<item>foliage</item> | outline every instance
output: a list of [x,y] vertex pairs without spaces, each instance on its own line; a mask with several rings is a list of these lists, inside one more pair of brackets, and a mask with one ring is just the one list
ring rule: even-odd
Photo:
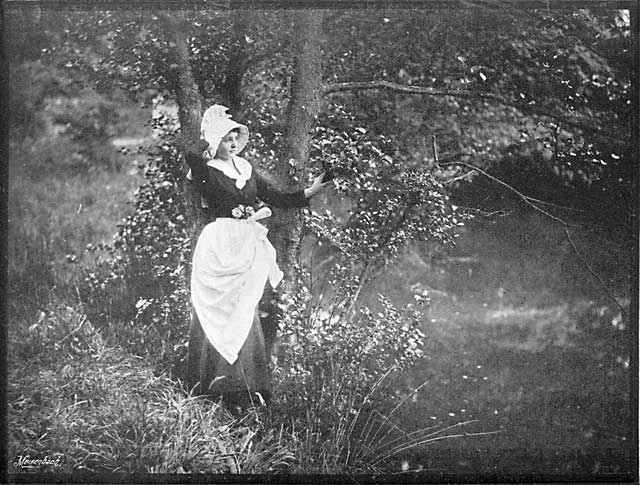
[[[130,350],[150,357],[156,362],[176,362],[184,356],[189,317],[189,299],[185,280],[190,268],[189,254],[191,245],[183,201],[177,190],[183,179],[176,161],[178,157],[173,133],[166,132],[162,143],[150,149],[151,162],[145,172],[146,182],[136,191],[134,212],[123,220],[113,244],[89,246],[89,251],[98,251],[102,256],[96,268],[87,272],[83,296],[91,310],[91,317],[100,325],[119,325],[118,340]],[[155,122],[160,130],[167,120],[161,117]]]
[[336,106],[335,111],[325,118],[316,130],[313,145],[312,160],[318,160],[337,174],[336,185],[338,192],[350,201],[351,205],[345,214],[338,215],[326,210],[323,214],[312,213],[308,219],[309,229],[322,241],[338,249],[344,258],[359,266],[361,270],[360,278],[367,279],[388,264],[397,254],[399,249],[412,240],[428,240],[443,244],[452,243],[454,227],[462,224],[463,216],[456,214],[456,208],[451,206],[445,187],[436,177],[433,168],[423,167],[408,168],[392,157],[394,146],[392,142],[382,135],[373,137],[362,127],[354,126],[354,116],[345,111],[343,107]]
[[288,33],[281,28],[288,23],[284,16],[266,11],[246,11],[234,19],[228,12],[212,10],[204,11],[183,11],[178,15],[162,11],[126,10],[76,13],[68,12],[60,22],[61,42],[50,45],[44,50],[47,57],[79,72],[86,73],[99,91],[120,87],[134,99],[147,102],[157,94],[171,99],[176,93],[179,72],[175,59],[175,40],[172,36],[174,27],[172,22],[182,20],[178,27],[188,38],[194,77],[203,98],[231,102],[240,76],[259,60],[265,62],[265,71],[274,75],[280,69],[271,70],[274,61],[278,63],[287,49]]
[[[498,165],[506,158],[519,161],[509,171],[533,168],[571,185],[578,181],[603,181],[596,189],[604,197],[616,197],[619,178],[631,179],[630,127],[633,111],[630,98],[633,46],[628,12],[621,10],[600,11],[493,8],[500,2],[491,2],[485,6],[453,11],[414,10],[409,17],[404,10],[365,11],[341,10],[327,13],[324,29],[334,34],[323,43],[325,83],[380,80],[456,93],[462,96],[420,96],[374,91],[354,91],[338,95],[360,119],[358,124],[374,135],[388,136],[396,147],[398,162],[420,165],[431,157],[430,134],[436,134],[442,152],[466,152],[472,162],[483,167]],[[138,100],[148,100],[159,93],[171,99],[175,94],[177,75],[169,24],[164,11],[126,11],[42,13],[38,26],[51,19],[42,30],[52,37],[45,53],[49,59],[84,73],[95,85],[106,89],[118,85]],[[235,18],[227,12],[182,12],[195,78],[202,96],[208,100],[229,97],[229,89],[242,91],[242,113],[260,105],[274,117],[273,131],[283,132],[281,121],[286,113],[288,85],[291,75],[290,18],[270,11],[239,12]],[[269,139],[271,135],[262,126],[260,131]]]
[[[105,166],[117,170],[121,170],[123,157],[119,157],[114,147],[105,142],[119,135],[124,135],[118,129],[125,125],[120,118],[125,119],[132,113],[119,111],[120,103],[91,91],[77,93],[74,97],[68,96],[57,100],[48,110],[52,123],[58,127],[59,133],[71,140],[77,147],[72,167],[77,169],[86,171],[97,165]],[[130,136],[135,133],[125,133]]]
[[[326,77],[330,82],[369,81],[389,81],[401,86],[420,87],[451,94],[417,95],[395,94],[379,90],[357,90],[334,94],[359,117],[359,124],[367,128],[371,134],[389,136],[398,148],[398,160],[420,166],[432,160],[431,135],[436,135],[441,156],[461,152],[466,154],[465,160],[482,168],[499,168],[501,176],[542,198],[564,188],[592,197],[592,207],[600,207],[602,199],[609,201],[622,212],[631,212],[633,170],[631,125],[633,112],[631,101],[632,45],[628,12],[613,10],[606,12],[492,8],[475,8],[450,12],[416,11],[409,17],[398,11],[370,12],[348,12],[334,16],[334,30],[340,32],[327,47]],[[454,179],[462,170],[451,166],[444,175]],[[473,172],[465,180],[476,181]]]
[[[441,94],[424,96],[360,90],[331,95],[349,108],[372,137],[386,136],[395,148],[394,159],[411,167],[427,164],[432,160],[431,135],[436,135],[441,154],[465,152],[465,160],[483,168],[493,168],[508,181],[538,197],[577,192],[595,208],[604,204],[617,209],[619,222],[627,223],[633,212],[633,168],[631,84],[633,46],[628,11],[620,10],[600,11],[493,8],[501,3],[492,2],[481,7],[451,11],[414,10],[409,17],[404,10],[365,11],[341,10],[327,13],[324,28],[334,34],[323,43],[324,82],[329,86],[335,82],[383,80],[406,86],[438,90]],[[292,63],[290,18],[267,11],[241,12],[234,18],[226,12],[183,12],[183,29],[189,41],[195,79],[204,100],[241,98],[235,114],[257,122],[260,132],[271,149],[283,136]],[[169,99],[175,97],[177,74],[169,25],[163,11],[74,12],[51,17],[58,20],[44,30],[55,40],[45,54],[62,65],[79,69],[99,87],[118,85],[139,101],[161,94]],[[443,179],[457,179],[463,169],[449,166],[442,174]],[[472,172],[463,181],[475,181]]]
[[[67,170],[71,172],[90,172],[98,166],[116,170],[121,170],[125,158],[118,154],[110,142],[115,136],[141,137],[147,134],[142,123],[135,124],[140,118],[139,108],[135,106],[122,107],[123,93],[113,90],[100,94],[86,85],[84,77],[70,76],[68,72],[37,60],[16,65],[11,68],[12,81],[9,94],[11,137],[13,144],[24,142],[25,146],[32,145],[35,153],[24,174],[32,178],[48,176],[52,170]],[[62,149],[50,149],[40,144],[50,142],[46,138],[54,138],[64,144]]]
[[313,302],[312,293],[302,279],[298,282],[298,292],[284,296],[282,305],[281,338],[274,375],[275,383],[274,409],[287,409],[287,417],[277,416],[270,418],[277,424],[285,425],[287,430],[297,441],[296,453],[299,465],[304,472],[333,473],[375,471],[381,457],[376,453],[381,426],[387,434],[394,429],[389,416],[396,401],[391,379],[421,357],[424,336],[419,329],[422,315],[412,304],[401,311],[380,295],[381,311],[375,312],[366,307],[354,310],[354,299],[358,286],[357,281],[347,277],[349,270],[340,266],[327,283],[336,290]]
[[54,69],[50,70],[44,69],[42,65],[36,62],[24,63],[15,67],[11,72],[12,80],[9,91],[9,117],[12,139],[19,140],[28,137],[32,137],[44,131],[47,127],[47,121],[44,117],[44,112],[49,98],[66,93],[71,82],[67,77],[62,76]]

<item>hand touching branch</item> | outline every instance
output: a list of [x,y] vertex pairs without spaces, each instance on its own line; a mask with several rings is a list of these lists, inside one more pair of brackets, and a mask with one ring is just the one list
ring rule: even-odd
[[324,182],[323,181],[325,175],[326,174],[322,173],[314,179],[313,184],[309,187],[304,189],[304,194],[306,198],[310,198],[321,190],[327,185],[328,185],[330,181]]

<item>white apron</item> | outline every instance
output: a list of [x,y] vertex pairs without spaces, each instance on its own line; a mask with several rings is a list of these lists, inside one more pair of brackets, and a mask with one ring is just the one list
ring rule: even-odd
[[194,251],[191,281],[191,296],[193,305],[204,332],[211,344],[230,364],[234,363],[249,333],[253,321],[255,310],[262,295],[267,278],[274,289],[278,285],[284,275],[277,266],[275,250],[267,238],[268,229],[254,220],[225,218],[219,218],[206,226],[199,237]]

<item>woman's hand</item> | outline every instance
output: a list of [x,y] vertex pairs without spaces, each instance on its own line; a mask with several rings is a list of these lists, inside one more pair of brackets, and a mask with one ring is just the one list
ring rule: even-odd
[[318,192],[327,185],[330,183],[328,182],[323,182],[325,174],[323,173],[315,178],[311,186],[304,189],[304,194],[306,198],[310,198]]
[[209,147],[209,143],[202,139],[201,139],[189,145],[188,145],[185,151],[185,158],[188,165],[192,167],[195,165],[200,165],[203,161],[203,152]]

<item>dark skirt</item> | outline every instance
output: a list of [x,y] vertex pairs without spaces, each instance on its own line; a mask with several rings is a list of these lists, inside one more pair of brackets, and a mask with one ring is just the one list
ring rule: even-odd
[[271,378],[269,369],[268,354],[265,344],[265,340],[257,310],[248,336],[234,364],[229,364],[210,343],[203,330],[196,314],[192,309],[186,384],[197,394],[205,395],[213,399],[221,399],[225,405],[247,407],[261,404],[270,400],[271,394]]

